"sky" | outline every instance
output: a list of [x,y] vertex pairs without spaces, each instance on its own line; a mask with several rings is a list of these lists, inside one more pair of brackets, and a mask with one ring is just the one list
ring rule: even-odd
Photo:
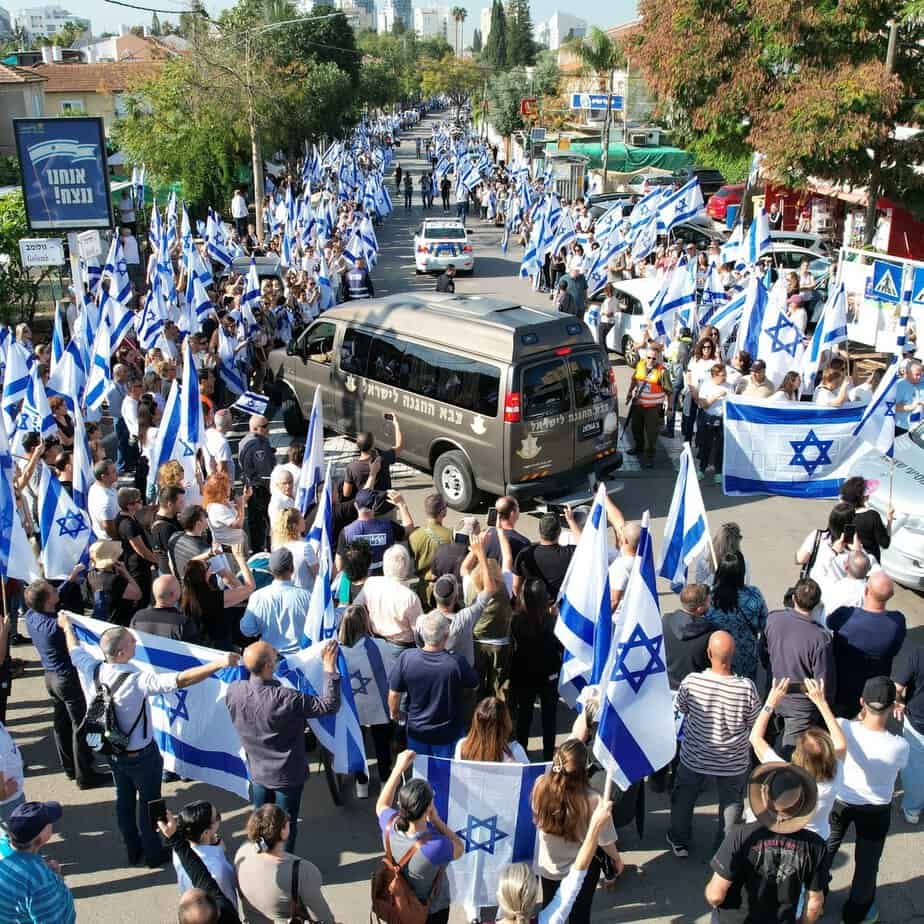
[[[614,0],[603,5],[596,0],[570,0],[566,5],[559,0],[531,0],[533,22],[537,22],[547,18],[559,9],[585,19],[592,25],[607,27],[628,21],[636,16],[636,0]],[[90,19],[95,33],[118,32],[120,25],[149,25],[152,13],[117,5],[101,0],[58,0],[61,6],[78,16]],[[190,7],[184,0],[124,0],[137,6],[152,7],[161,10],[177,10],[177,15],[171,17],[168,13],[158,12],[159,18],[177,20],[179,12]],[[470,13],[464,24],[466,44],[470,42],[473,29],[478,26],[481,7],[490,6],[489,0],[463,3]],[[8,0],[0,0],[0,4],[12,13],[21,8],[40,5],[51,0],[37,0],[10,4]],[[214,14],[233,4],[233,0],[205,0],[206,9]],[[459,3],[440,0],[415,0],[414,6],[451,6]]]

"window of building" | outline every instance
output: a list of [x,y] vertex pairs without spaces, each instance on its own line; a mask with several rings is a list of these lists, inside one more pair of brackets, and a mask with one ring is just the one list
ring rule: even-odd
[[61,100],[61,113],[83,113],[85,110],[84,105],[82,100]]

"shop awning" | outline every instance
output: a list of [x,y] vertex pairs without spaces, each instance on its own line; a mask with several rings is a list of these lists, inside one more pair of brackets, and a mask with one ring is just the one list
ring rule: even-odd
[[[667,146],[649,147],[638,147],[626,145],[622,143],[611,143],[608,150],[608,170],[618,173],[633,173],[648,169],[657,169],[672,172],[693,164],[694,160],[693,156],[685,150]],[[570,152],[587,155],[590,159],[590,168],[594,169],[602,167],[602,147],[600,143],[572,141],[569,147]],[[546,152],[557,150],[557,144],[551,143],[546,146]]]

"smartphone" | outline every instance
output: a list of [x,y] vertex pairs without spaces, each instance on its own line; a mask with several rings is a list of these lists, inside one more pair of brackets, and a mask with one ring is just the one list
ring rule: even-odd
[[383,419],[387,421],[393,421],[394,419],[394,414],[389,412],[385,412],[384,414],[383,412]]
[[148,810],[151,826],[156,830],[158,821],[167,821],[167,813],[165,799],[161,798],[154,800],[148,801]]
[[453,541],[466,547],[469,547],[470,541],[469,543],[470,538],[468,534],[463,532],[454,532],[453,537]]
[[493,507],[488,510],[487,515],[487,527],[496,527],[498,518],[498,513],[497,508]]

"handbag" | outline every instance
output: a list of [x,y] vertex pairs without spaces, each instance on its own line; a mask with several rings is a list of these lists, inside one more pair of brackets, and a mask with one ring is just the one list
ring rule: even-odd
[[310,916],[299,896],[299,878],[298,873],[299,869],[300,859],[296,859],[293,864],[290,888],[290,898],[289,919],[288,924],[314,924],[313,920]]
[[816,561],[822,537],[828,531],[824,530],[816,530],[811,554],[808,560],[802,565],[799,576],[800,581],[808,578],[813,567]]

